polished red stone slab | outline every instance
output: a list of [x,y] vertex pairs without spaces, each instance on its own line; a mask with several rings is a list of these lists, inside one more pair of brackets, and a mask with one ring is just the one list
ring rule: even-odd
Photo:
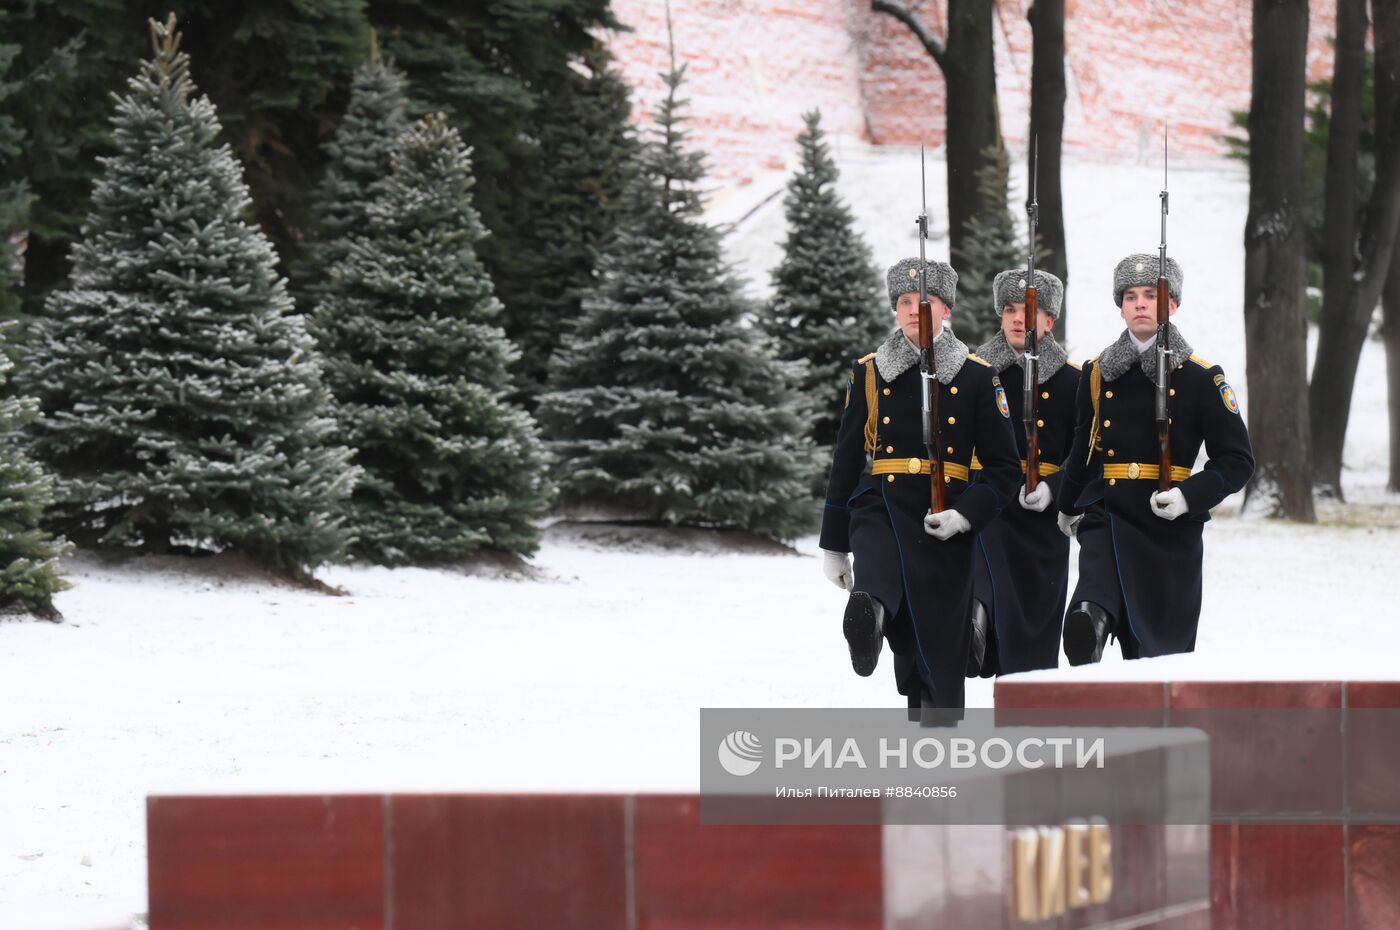
[[701,826],[698,797],[636,795],[633,813],[636,915],[638,930],[743,930],[747,928],[817,928],[821,930],[879,930],[883,927],[881,826]]
[[380,930],[385,927],[384,840],[384,798],[377,796],[153,797],[147,801],[148,874],[151,930],[346,930]]
[[1166,690],[1162,682],[1056,682],[1047,681],[1026,682],[999,680],[994,685],[994,703],[997,708],[1118,708],[1136,710],[1162,708],[1167,705]]
[[1400,927],[1400,826],[1394,825],[1350,826],[1349,833],[1349,882],[1350,930],[1393,930]]
[[1213,825],[1211,841],[1212,877],[1212,930],[1314,930],[1344,927],[1346,909],[1343,846],[1344,827],[1340,824],[1263,825],[1226,823]]
[[590,930],[626,926],[626,797],[613,795],[394,795],[390,802],[389,824],[392,839],[387,858],[392,890],[393,930],[447,930],[455,928]]
[[1347,782],[1349,806],[1356,815],[1400,815],[1400,682],[1349,682],[1346,687],[1347,713]]

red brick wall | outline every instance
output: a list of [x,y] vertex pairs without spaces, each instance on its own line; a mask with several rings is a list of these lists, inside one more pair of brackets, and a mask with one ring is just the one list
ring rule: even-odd
[[[782,168],[792,152],[802,111],[820,106],[829,132],[886,144],[941,144],[944,139],[944,87],[940,73],[908,30],[890,17],[871,13],[867,0],[671,0],[678,59],[689,63],[687,94],[692,101],[693,142],[711,153],[711,169],[717,180],[742,181],[765,169]],[[1171,123],[1174,153],[1216,156],[1223,150],[1214,137],[1230,128],[1230,111],[1249,107],[1251,6],[1250,0],[1193,0],[1188,4],[1135,0],[1066,0],[1066,151],[1114,159],[1155,158],[1163,119]],[[662,0],[612,0],[616,16],[635,30],[609,38],[635,94],[637,121],[645,123],[663,88],[657,74],[667,66],[665,4]],[[1031,32],[1025,16],[1030,0],[997,0],[995,30],[999,97],[1004,135],[1012,145],[1024,144],[1028,121]],[[1335,0],[1313,0],[1308,75],[1314,79],[1330,74]],[[919,12],[931,30],[942,36],[947,0],[925,0]]]

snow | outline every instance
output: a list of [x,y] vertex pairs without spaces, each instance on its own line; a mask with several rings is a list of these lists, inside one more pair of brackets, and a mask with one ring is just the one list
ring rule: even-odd
[[[705,534],[608,546],[555,527],[527,574],[338,567],[320,577],[347,592],[340,597],[274,584],[225,560],[107,563],[85,554],[69,563],[75,587],[57,598],[67,623],[0,623],[0,928],[123,927],[145,911],[144,797],[151,793],[531,790],[696,791],[699,777],[698,712],[701,707],[889,706],[896,703],[886,655],[870,680],[852,674],[839,628],[843,594],[822,579],[815,538],[802,539],[796,553],[707,543]],[[1387,449],[1383,348],[1368,339],[1361,362],[1344,478],[1350,505],[1322,505],[1320,525],[1303,527],[1237,516],[1238,500],[1227,502],[1207,529],[1205,606],[1197,654],[1124,664],[1113,651],[1098,668],[1037,673],[1026,678],[1391,678],[1400,640],[1393,614],[1400,584],[1385,557],[1397,551],[1400,498],[1384,491]],[[1174,170],[1169,249],[1188,272],[1179,323],[1200,353],[1222,365],[1245,404],[1242,308],[1246,182],[1239,168]],[[1109,298],[1111,265],[1126,251],[1156,249],[1160,172],[1150,167],[1068,162],[1065,177],[1071,269],[1070,357],[1085,357],[1115,338],[1119,325]],[[843,186],[883,264],[914,249],[918,153],[841,147]],[[744,189],[715,206],[715,220],[739,223],[730,250],[760,293],[783,235],[780,197],[767,201],[777,187]],[[941,162],[930,160],[930,209],[945,217]],[[969,682],[969,704],[990,706],[992,683]]]

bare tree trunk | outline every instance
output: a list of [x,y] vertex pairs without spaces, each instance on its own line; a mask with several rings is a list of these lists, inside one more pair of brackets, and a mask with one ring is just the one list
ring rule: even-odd
[[1059,319],[1061,337],[1066,334],[1069,281],[1061,179],[1061,158],[1066,88],[1064,58],[1064,32],[1065,0],[1034,0],[1027,15],[1033,31],[1033,53],[1030,114],[1030,127],[1033,143],[1038,142],[1038,197],[1040,208],[1039,234],[1047,255],[1043,262],[1044,268],[1059,277],[1065,284],[1065,298]]
[[[1373,0],[1375,31],[1375,97],[1378,125],[1377,129],[1378,151],[1384,151],[1394,143],[1400,130],[1400,6],[1400,0]],[[1383,308],[1382,329],[1386,352],[1388,393],[1389,465],[1388,490],[1400,492],[1400,239],[1395,244],[1382,298]],[[1392,114],[1388,124],[1381,118],[1383,114]]]
[[[1359,356],[1392,261],[1400,215],[1400,153],[1378,143],[1376,182],[1366,206],[1361,238],[1357,240],[1354,218],[1354,191],[1364,69],[1364,45],[1367,26],[1364,0],[1339,0],[1334,74],[1327,174],[1326,258],[1323,311],[1309,397],[1313,444],[1313,479],[1322,494],[1342,499],[1341,465]],[[1382,110],[1378,98],[1377,117],[1378,141],[1391,124],[1394,102]],[[1393,0],[1378,0],[1377,9]]]
[[946,47],[927,29],[915,13],[900,0],[871,0],[871,10],[895,17],[916,36],[944,74],[946,87],[947,171],[951,255],[961,254],[966,243],[967,227],[972,218],[989,209],[1004,209],[1004,204],[984,205],[976,176],[985,148],[1002,145],[997,113],[993,45],[993,0],[949,0]]
[[1307,410],[1305,229],[1302,215],[1305,69],[1308,22],[1307,0],[1253,0],[1253,84],[1249,124],[1250,201],[1245,233],[1245,287],[1246,375],[1249,391],[1249,429],[1257,467],[1247,491],[1247,506],[1265,508],[1271,515],[1315,523],[1309,471],[1310,447]]

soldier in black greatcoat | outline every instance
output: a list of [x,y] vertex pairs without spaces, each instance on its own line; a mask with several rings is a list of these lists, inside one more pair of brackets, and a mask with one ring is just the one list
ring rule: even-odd
[[[852,369],[845,410],[835,446],[820,537],[826,577],[850,593],[843,624],[855,670],[864,676],[873,673],[884,638],[891,643],[897,687],[912,707],[962,708],[964,701],[964,677],[971,642],[969,616],[975,536],[1015,497],[1020,473],[1006,394],[991,367],[971,353],[946,324],[955,301],[957,274],[949,265],[931,260],[925,264],[926,286],[933,313],[933,355],[937,378],[946,510],[930,513],[931,464],[923,441],[920,368],[916,349],[920,260],[912,257],[888,269],[888,298],[901,326],[874,352],[858,360]],[[971,486],[969,470],[975,450],[983,467],[979,481]]]
[[[1202,596],[1203,528],[1212,508],[1245,485],[1255,467],[1246,426],[1235,395],[1221,368],[1197,356],[1173,322],[1170,326],[1169,405],[1173,487],[1158,492],[1159,452],[1155,416],[1156,372],[1155,364],[1157,255],[1133,254],[1122,260],[1114,271],[1114,296],[1127,327],[1117,341],[1084,365],[1076,403],[1076,430],[1059,497],[1060,525],[1067,534],[1076,531],[1080,545],[1080,576],[1064,626],[1065,655],[1073,665],[1099,661],[1108,636],[1116,635],[1125,659],[1194,651]],[[1177,262],[1167,259],[1166,271],[1173,317],[1181,297],[1183,274]],[[1202,469],[1191,471],[1203,443],[1207,457]]]
[[[990,615],[985,658],[980,669],[969,667],[969,674],[980,671],[981,677],[1058,666],[1061,630],[1068,590],[1069,540],[1059,530],[1052,503],[1060,496],[1063,474],[1059,468],[1069,452],[1075,431],[1074,404],[1079,381],[1079,366],[1070,362],[1052,332],[1063,302],[1064,286],[1057,276],[1037,269],[1037,373],[1036,404],[1040,482],[1032,493],[1022,484],[1018,499],[980,533],[975,559],[973,618],[981,611]],[[998,372],[1007,397],[1023,475],[1027,466],[1027,436],[1023,425],[1026,268],[999,272],[993,281],[994,301],[1002,323],[999,332],[976,352]]]

